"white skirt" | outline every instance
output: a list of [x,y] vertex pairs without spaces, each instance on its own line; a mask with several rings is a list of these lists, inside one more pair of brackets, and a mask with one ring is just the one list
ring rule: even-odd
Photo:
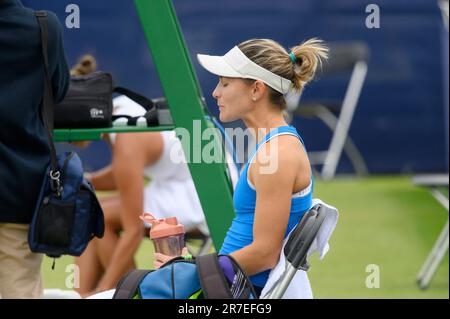
[[196,190],[192,180],[179,180],[174,179],[170,180],[157,180],[151,181],[144,191],[144,211],[150,213],[156,218],[176,217],[179,223],[184,225],[186,231],[190,231],[196,228],[206,235],[210,234],[209,233],[201,205],[200,204]]

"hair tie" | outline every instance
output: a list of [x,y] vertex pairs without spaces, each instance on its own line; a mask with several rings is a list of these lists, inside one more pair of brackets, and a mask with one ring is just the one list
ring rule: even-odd
[[294,63],[298,62],[297,61],[297,58],[295,54],[292,52],[289,53],[290,60]]

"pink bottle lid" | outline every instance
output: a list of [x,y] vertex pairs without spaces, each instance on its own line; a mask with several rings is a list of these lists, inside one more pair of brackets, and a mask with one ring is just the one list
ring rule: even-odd
[[153,215],[149,213],[143,213],[140,217],[142,220],[152,225],[150,232],[150,238],[153,239],[157,238],[168,237],[186,233],[183,225],[178,223],[177,217],[172,217],[160,219],[155,219]]

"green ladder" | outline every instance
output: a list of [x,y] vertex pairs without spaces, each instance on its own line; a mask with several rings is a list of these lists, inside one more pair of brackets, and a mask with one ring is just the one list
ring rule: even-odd
[[[56,129],[54,136],[56,142],[67,141],[98,140],[103,133],[113,133],[174,130],[183,137],[182,133],[189,132],[190,140],[182,139],[182,145],[185,153],[188,160],[188,166],[202,206],[214,245],[216,249],[221,247],[227,230],[234,216],[234,210],[232,202],[232,190],[226,172],[226,167],[224,163],[205,163],[201,155],[206,146],[211,147],[211,143],[219,143],[218,138],[206,139],[201,138],[203,130],[211,127],[211,123],[205,119],[206,111],[203,103],[201,90],[191,62],[173,5],[171,0],[134,0],[146,38],[165,96],[168,102],[174,125],[151,127],[120,127],[93,129]],[[197,131],[200,123],[200,132]]]

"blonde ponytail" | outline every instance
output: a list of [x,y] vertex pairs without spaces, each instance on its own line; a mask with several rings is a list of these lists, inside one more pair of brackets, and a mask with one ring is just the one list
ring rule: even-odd
[[328,48],[324,45],[322,40],[315,38],[313,38],[306,41],[295,47],[291,48],[291,53],[295,55],[296,59],[294,63],[294,70],[293,77],[291,77],[291,81],[292,81],[295,89],[301,91],[305,85],[313,79],[318,66],[322,66],[323,61],[328,58]]
[[70,70],[70,75],[75,76],[86,75],[96,71],[97,67],[97,63],[95,58],[91,55],[88,54],[81,57],[76,65]]

